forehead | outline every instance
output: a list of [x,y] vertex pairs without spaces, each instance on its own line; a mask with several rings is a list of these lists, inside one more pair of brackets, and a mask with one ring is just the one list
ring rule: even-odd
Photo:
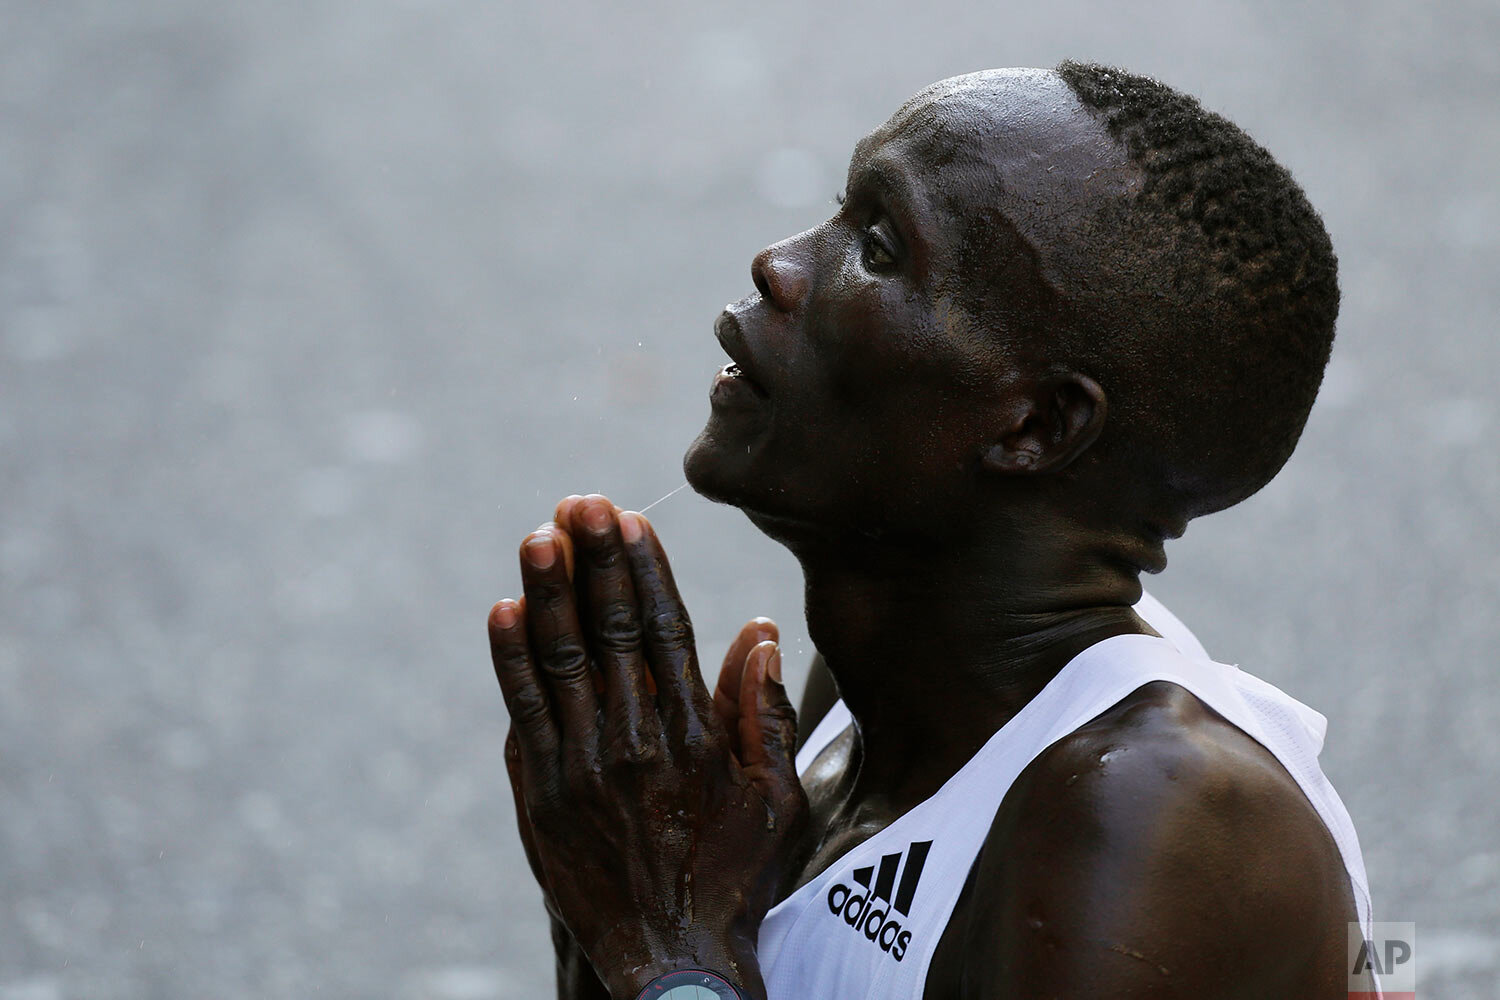
[[851,181],[861,170],[896,170],[908,178],[914,200],[940,217],[933,221],[941,229],[945,215],[965,219],[981,212],[999,212],[1033,247],[1062,249],[1077,237],[1080,221],[1101,200],[1137,191],[1143,178],[1124,150],[1054,71],[1035,69],[985,70],[940,81],[911,97],[890,119],[858,143],[851,161]]

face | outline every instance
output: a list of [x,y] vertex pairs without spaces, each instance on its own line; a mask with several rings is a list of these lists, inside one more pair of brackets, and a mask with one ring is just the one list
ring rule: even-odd
[[[1047,357],[1036,317],[1056,305],[1050,266],[1067,258],[1068,212],[1080,219],[1081,184],[1097,183],[1104,148],[1118,165],[1122,155],[1056,76],[1047,71],[995,71],[941,82],[920,93],[854,149],[842,204],[827,222],[759,252],[751,267],[756,292],[725,309],[714,329],[731,362],[712,382],[710,418],[684,460],[689,481],[700,493],[741,507],[773,535],[805,529],[923,534],[923,527],[972,517],[984,491],[979,460],[1023,403]],[[1038,251],[1048,239],[1058,244],[1056,256]]]

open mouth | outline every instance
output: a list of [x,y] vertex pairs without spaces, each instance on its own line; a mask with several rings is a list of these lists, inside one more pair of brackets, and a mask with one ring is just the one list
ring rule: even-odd
[[753,359],[745,341],[745,334],[731,306],[725,309],[715,321],[713,333],[730,360],[715,377],[715,389],[749,391],[761,399],[768,399],[769,395],[764,385],[752,375],[753,366],[747,366],[745,362]]
[[739,363],[732,361],[721,369],[715,382],[748,389],[761,398],[769,398],[766,390],[746,373]]

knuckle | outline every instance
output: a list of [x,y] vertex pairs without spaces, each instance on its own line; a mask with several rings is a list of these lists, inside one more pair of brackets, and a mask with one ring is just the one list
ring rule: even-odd
[[527,727],[535,725],[545,720],[551,711],[548,701],[544,694],[534,686],[526,685],[516,690],[511,697],[509,706],[512,719],[518,726]]
[[508,642],[497,648],[496,657],[502,666],[508,670],[523,667],[528,660],[528,651],[524,642]]
[[540,652],[540,659],[544,668],[550,675],[564,679],[572,679],[586,673],[588,662],[587,655],[583,647],[574,636],[565,635],[555,637],[545,642]]
[[571,591],[566,582],[550,579],[529,581],[526,587],[528,607],[550,608],[572,598]]
[[646,627],[652,639],[659,645],[671,647],[689,647],[693,645],[694,637],[692,625],[685,612],[677,609],[663,609],[652,612],[647,619]]
[[627,737],[623,735],[612,742],[613,752],[613,761],[617,767],[622,767],[628,770],[638,770],[653,764],[660,759],[660,751],[654,744],[631,735]]
[[655,764],[661,759],[661,751],[659,747],[651,743],[641,741],[633,744],[627,748],[626,758],[629,763],[638,767],[642,767]]
[[718,731],[711,727],[689,723],[681,743],[686,759],[695,763],[701,763],[710,761],[722,755],[725,750],[725,744]]
[[773,723],[777,727],[784,727],[789,726],[795,729],[797,716],[795,708],[788,702],[773,703],[765,707],[761,712],[762,717]]
[[643,637],[642,630],[635,608],[627,602],[615,601],[606,605],[600,613],[597,624],[597,639],[602,648],[614,652],[630,651],[639,648]]

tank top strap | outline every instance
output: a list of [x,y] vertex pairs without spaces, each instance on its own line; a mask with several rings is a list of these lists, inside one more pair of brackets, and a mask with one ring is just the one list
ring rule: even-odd
[[795,765],[799,775],[805,773],[819,754],[845,730],[852,724],[852,715],[841,698],[828,711],[815,727],[796,754]]

